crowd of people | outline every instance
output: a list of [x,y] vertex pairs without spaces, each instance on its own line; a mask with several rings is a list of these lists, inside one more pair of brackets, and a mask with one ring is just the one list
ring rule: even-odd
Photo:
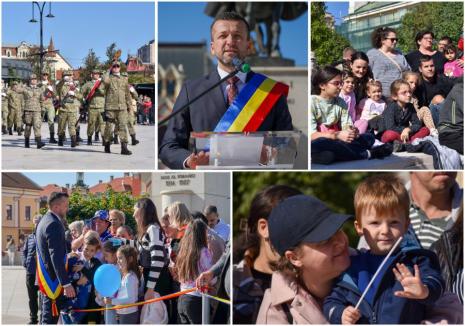
[[[65,218],[69,208],[69,201],[67,193],[52,193],[48,200],[49,211],[44,215],[34,217],[34,233],[28,236],[23,251],[23,263],[27,273],[26,282],[29,296],[30,324],[53,324],[58,322],[60,315],[62,323],[132,324],[145,323],[202,324],[202,291],[228,300],[229,292],[228,274],[229,248],[229,226],[220,219],[215,205],[206,207],[204,212],[190,212],[184,203],[174,202],[165,208],[163,217],[159,219],[154,203],[148,198],[140,198],[133,207],[137,230],[133,229],[126,224],[126,215],[118,209],[98,210],[91,219],[74,221],[68,225]],[[100,294],[94,278],[102,264],[111,264],[118,268],[122,279],[119,288],[111,298]],[[135,306],[123,307],[115,310],[86,312],[81,310],[136,303],[175,293],[194,288],[194,290],[177,297],[151,304],[152,309]],[[217,323],[227,323],[229,316],[229,305],[218,301],[210,300],[211,310],[210,320]],[[40,288],[41,302],[40,321],[38,314],[38,292]]]
[[[366,53],[349,48],[344,49],[342,60],[330,66],[320,67],[312,67],[312,89],[310,118],[311,124],[311,157],[314,164],[330,164],[334,162],[368,159],[382,159],[394,152],[406,151],[432,153],[424,144],[427,140],[445,157],[450,156],[451,151],[463,155],[463,36],[455,42],[448,37],[442,37],[435,50],[434,34],[429,30],[418,32],[415,38],[417,49],[404,56],[396,47],[398,41],[396,29],[388,27],[379,27],[372,32],[372,48]],[[459,168],[461,163],[459,158],[457,162],[451,162],[450,168]]]
[[[135,124],[147,125],[154,123],[154,106],[150,96],[138,94],[134,86],[128,83],[128,77],[126,73],[120,72],[120,62],[114,62],[108,74],[96,69],[92,71],[91,79],[81,86],[78,81],[74,80],[72,71],[63,71],[63,78],[55,83],[50,80],[47,72],[42,73],[40,81],[35,74],[31,74],[28,85],[14,81],[2,88],[2,134],[13,135],[14,130],[20,136],[24,135],[26,148],[30,147],[31,128],[33,129],[36,143],[39,149],[45,146],[41,136],[41,127],[43,122],[47,122],[50,134],[49,143],[64,146],[67,128],[72,147],[77,147],[82,140],[80,130],[80,122],[87,122],[87,145],[91,145],[102,137],[102,144],[105,148],[105,152],[110,152],[110,144],[117,144],[121,141],[121,154],[128,155],[132,153],[127,149],[128,141],[127,132],[131,139],[131,145],[137,145],[140,141],[136,139]],[[57,131],[54,130],[57,121]]]
[[354,194],[355,230],[360,237],[358,249],[349,248],[348,238],[341,226],[353,216],[335,213],[316,197],[303,195],[299,189],[284,185],[269,186],[256,194],[251,204],[244,244],[234,253],[233,284],[233,324],[333,324],[377,323],[384,324],[463,323],[463,191],[455,181],[456,173],[411,172],[407,184],[393,174],[374,175],[361,181]]

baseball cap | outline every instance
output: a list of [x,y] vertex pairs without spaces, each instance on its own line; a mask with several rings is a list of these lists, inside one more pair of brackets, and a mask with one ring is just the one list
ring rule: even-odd
[[312,196],[302,195],[295,195],[287,198],[274,207],[268,220],[268,227],[271,244],[280,255],[284,255],[285,251],[296,246],[301,242],[310,243],[317,243],[331,238],[342,226],[345,221],[352,217],[351,215],[341,214],[335,213],[330,210],[325,203]]
[[108,211],[104,210],[99,210],[95,212],[93,219],[100,219],[108,222],[108,218],[109,216]]

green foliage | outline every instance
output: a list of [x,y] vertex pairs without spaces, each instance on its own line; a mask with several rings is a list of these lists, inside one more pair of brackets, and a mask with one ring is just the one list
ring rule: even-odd
[[404,54],[417,49],[415,41],[415,36],[419,31],[426,30],[430,30],[434,33],[437,40],[443,36],[450,36],[456,44],[462,32],[464,20],[463,15],[463,2],[426,2],[420,4],[403,16],[397,35],[399,39],[399,47]]
[[134,73],[132,73],[128,75],[128,80],[130,84],[152,83],[154,83],[154,74]]
[[88,55],[85,57],[84,62],[84,67],[81,69],[80,80],[82,84],[89,80],[91,80],[91,74],[94,69],[99,69],[100,67],[100,63],[99,59],[93,50],[94,49],[90,49]]
[[316,62],[319,66],[330,64],[341,59],[342,57],[342,52],[344,48],[350,46],[350,42],[345,38],[327,26],[325,20],[325,11],[326,7],[323,2],[311,2],[311,48],[315,55]]
[[[241,232],[240,227],[241,219],[247,219],[248,214],[251,202],[256,193],[268,186],[281,184],[291,186],[300,190],[307,195],[313,195],[323,201],[333,210],[339,213],[354,214],[353,197],[357,185],[361,180],[374,173],[360,172],[320,172],[316,173],[300,172],[235,172],[233,180],[233,198],[234,216],[233,215],[234,234],[235,238]],[[349,236],[351,246],[356,246],[358,239],[353,227],[353,223],[349,220],[343,228]]]

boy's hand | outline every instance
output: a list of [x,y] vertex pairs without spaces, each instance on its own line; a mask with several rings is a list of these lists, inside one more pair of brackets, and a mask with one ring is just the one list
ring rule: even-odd
[[344,309],[341,319],[342,324],[356,324],[356,323],[360,318],[361,316],[359,310],[352,306],[349,306]]
[[395,291],[394,295],[410,299],[423,299],[427,298],[429,294],[429,290],[427,286],[422,283],[420,276],[420,272],[418,267],[415,263],[414,268],[414,276],[410,271],[404,264],[397,263],[395,268],[393,268],[393,271],[397,280],[400,282],[404,289],[404,291]]
[[405,143],[408,142],[409,138],[410,128],[406,127],[408,128],[403,129],[403,130],[400,136],[401,140]]

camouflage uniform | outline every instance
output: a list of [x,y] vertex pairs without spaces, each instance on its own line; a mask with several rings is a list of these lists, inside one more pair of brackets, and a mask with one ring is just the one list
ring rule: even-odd
[[[58,133],[59,138],[58,143],[59,146],[63,146],[63,142],[65,138],[66,126],[68,126],[68,131],[71,138],[71,147],[75,147],[77,145],[76,128],[77,121],[78,117],[77,112],[79,112],[80,102],[82,97],[78,89],[74,86],[74,82],[64,82],[64,80],[60,82],[58,89],[58,93],[60,100],[61,106],[59,110]],[[66,71],[64,76],[69,76],[72,74]]]
[[8,126],[9,134],[12,135],[13,133],[13,128],[14,124],[17,132],[18,130],[18,135],[21,136],[23,123],[22,120],[24,104],[24,95],[18,92],[19,85],[15,82],[13,82],[12,87],[7,91],[8,107]]
[[55,108],[53,102],[54,98],[56,95],[56,89],[46,81],[42,81],[42,85],[41,86],[43,90],[44,94],[44,98],[42,110],[42,120],[46,111],[47,115],[47,120],[49,128],[50,136],[50,143],[57,143],[57,142],[54,136],[55,134],[54,126],[55,114]]
[[[41,142],[41,127],[42,123],[41,116],[41,110],[43,98],[43,91],[41,87],[36,86],[28,86],[21,88],[18,92],[23,94],[24,98],[24,106],[23,121],[25,125],[25,147],[29,149],[29,140],[31,133],[31,128],[33,128],[34,132],[35,139],[37,144],[37,148],[42,148],[45,144]],[[36,79],[35,75],[31,73],[30,79]]]
[[131,137],[131,145],[136,145],[140,142],[136,139],[136,134],[134,126],[136,125],[137,119],[137,106],[138,94],[136,90],[131,85],[130,89],[130,93],[132,97],[130,109],[128,111],[128,128],[129,134]]
[[121,142],[121,154],[128,155],[132,154],[127,148],[128,139],[127,135],[128,113],[128,109],[131,105],[131,96],[128,85],[128,79],[124,76],[112,74],[110,76],[107,72],[104,76],[102,81],[105,86],[105,129],[104,134],[105,148],[105,152],[110,153],[110,142],[112,139],[112,123],[115,123],[118,130],[118,134]]
[[8,133],[7,129],[8,111],[8,100],[5,92],[2,89],[2,134],[6,134]]
[[[104,128],[104,123],[103,119],[102,114],[104,110],[105,100],[105,88],[102,82],[95,91],[95,92],[89,103],[87,103],[88,115],[88,125],[87,132],[88,140],[87,144],[92,146],[92,135],[94,131],[97,133],[100,132],[103,136]],[[97,81],[95,79],[84,84],[82,88],[82,93],[84,98],[87,97]],[[93,73],[97,73],[95,70]]]

